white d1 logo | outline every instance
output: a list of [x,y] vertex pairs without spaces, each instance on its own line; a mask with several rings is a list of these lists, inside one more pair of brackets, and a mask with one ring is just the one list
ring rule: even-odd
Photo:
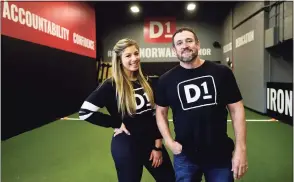
[[144,91],[143,88],[137,88],[139,89],[135,89],[135,93],[134,96],[135,94],[136,106],[136,114],[141,114],[152,109],[151,106],[150,100],[149,99],[147,95]]
[[[156,21],[150,21],[150,24],[149,35],[151,39],[154,38],[158,38],[163,35],[164,31],[165,30],[166,30],[165,34],[165,38],[172,37],[170,23],[171,22],[167,22],[165,23],[166,29],[164,29],[164,25],[160,22]],[[158,32],[155,32],[155,27],[158,27]]]
[[216,101],[216,96],[217,94],[214,80],[212,76],[202,76],[204,77],[199,77],[183,81],[179,83],[177,87],[179,100],[180,100],[181,104],[183,110],[189,110],[195,108],[202,107],[210,105],[214,105],[217,104]]
[[167,43],[171,42],[171,39],[173,34],[176,30],[176,27],[175,18],[148,18],[144,20],[144,38],[146,42],[151,43]]

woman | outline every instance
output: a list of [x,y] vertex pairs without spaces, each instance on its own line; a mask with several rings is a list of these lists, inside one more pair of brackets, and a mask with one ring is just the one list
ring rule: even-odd
[[[162,143],[162,137],[157,127],[155,114],[154,94],[151,85],[151,81],[144,77],[141,70],[140,63],[139,48],[136,42],[130,39],[122,39],[116,43],[114,47],[112,61],[112,77],[103,82],[86,100],[83,104],[79,112],[80,118],[94,124],[105,127],[111,127],[116,129],[112,139],[111,148],[112,156],[114,160],[117,172],[119,182],[140,182],[144,165],[157,182],[174,182],[175,179],[173,167],[168,154]],[[106,107],[110,115],[97,112],[102,107]]]

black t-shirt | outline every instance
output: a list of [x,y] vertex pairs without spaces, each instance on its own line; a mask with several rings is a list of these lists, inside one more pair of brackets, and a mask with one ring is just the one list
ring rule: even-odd
[[[124,118],[121,117],[121,113],[118,111],[116,95],[115,84],[112,78],[109,78],[102,83],[95,91],[91,93],[85,101],[81,108],[79,112],[80,118],[94,124],[105,127],[120,128],[122,121],[133,137],[138,138],[143,142],[143,140],[153,141],[162,137],[159,131],[156,123],[155,112],[155,108],[152,108],[146,94],[140,84],[136,81],[132,82],[134,89],[135,96],[136,102],[136,113],[132,116],[130,116],[126,113]],[[105,107],[106,107],[110,115],[99,112],[99,109]],[[148,80],[152,88],[152,84],[150,79],[148,79]]]
[[175,128],[176,140],[183,145],[183,150],[190,151],[201,151],[205,152],[215,150],[216,152],[223,148],[233,148],[232,140],[227,135],[227,116],[228,112],[226,108],[227,104],[234,103],[240,101],[242,97],[237,85],[235,78],[232,72],[228,67],[206,60],[200,67],[193,69],[185,69],[179,65],[175,67],[161,76],[158,81],[156,96],[156,104],[163,107],[171,107],[173,115],[173,120]]

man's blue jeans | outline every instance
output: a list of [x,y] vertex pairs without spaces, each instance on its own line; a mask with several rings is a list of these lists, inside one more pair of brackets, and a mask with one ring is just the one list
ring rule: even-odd
[[200,165],[193,162],[183,153],[181,153],[177,155],[174,155],[174,167],[176,175],[176,182],[201,182],[202,178],[203,174],[204,175],[206,182],[232,182],[234,181],[233,177],[233,173],[231,170],[231,162],[229,161],[226,165],[218,166],[211,164],[207,164],[204,162]]

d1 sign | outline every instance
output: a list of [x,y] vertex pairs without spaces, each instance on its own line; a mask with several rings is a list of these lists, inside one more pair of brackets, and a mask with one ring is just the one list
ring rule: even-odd
[[144,20],[144,38],[145,42],[152,43],[167,43],[172,41],[172,36],[173,34],[176,30],[176,19],[174,18],[149,18]]

